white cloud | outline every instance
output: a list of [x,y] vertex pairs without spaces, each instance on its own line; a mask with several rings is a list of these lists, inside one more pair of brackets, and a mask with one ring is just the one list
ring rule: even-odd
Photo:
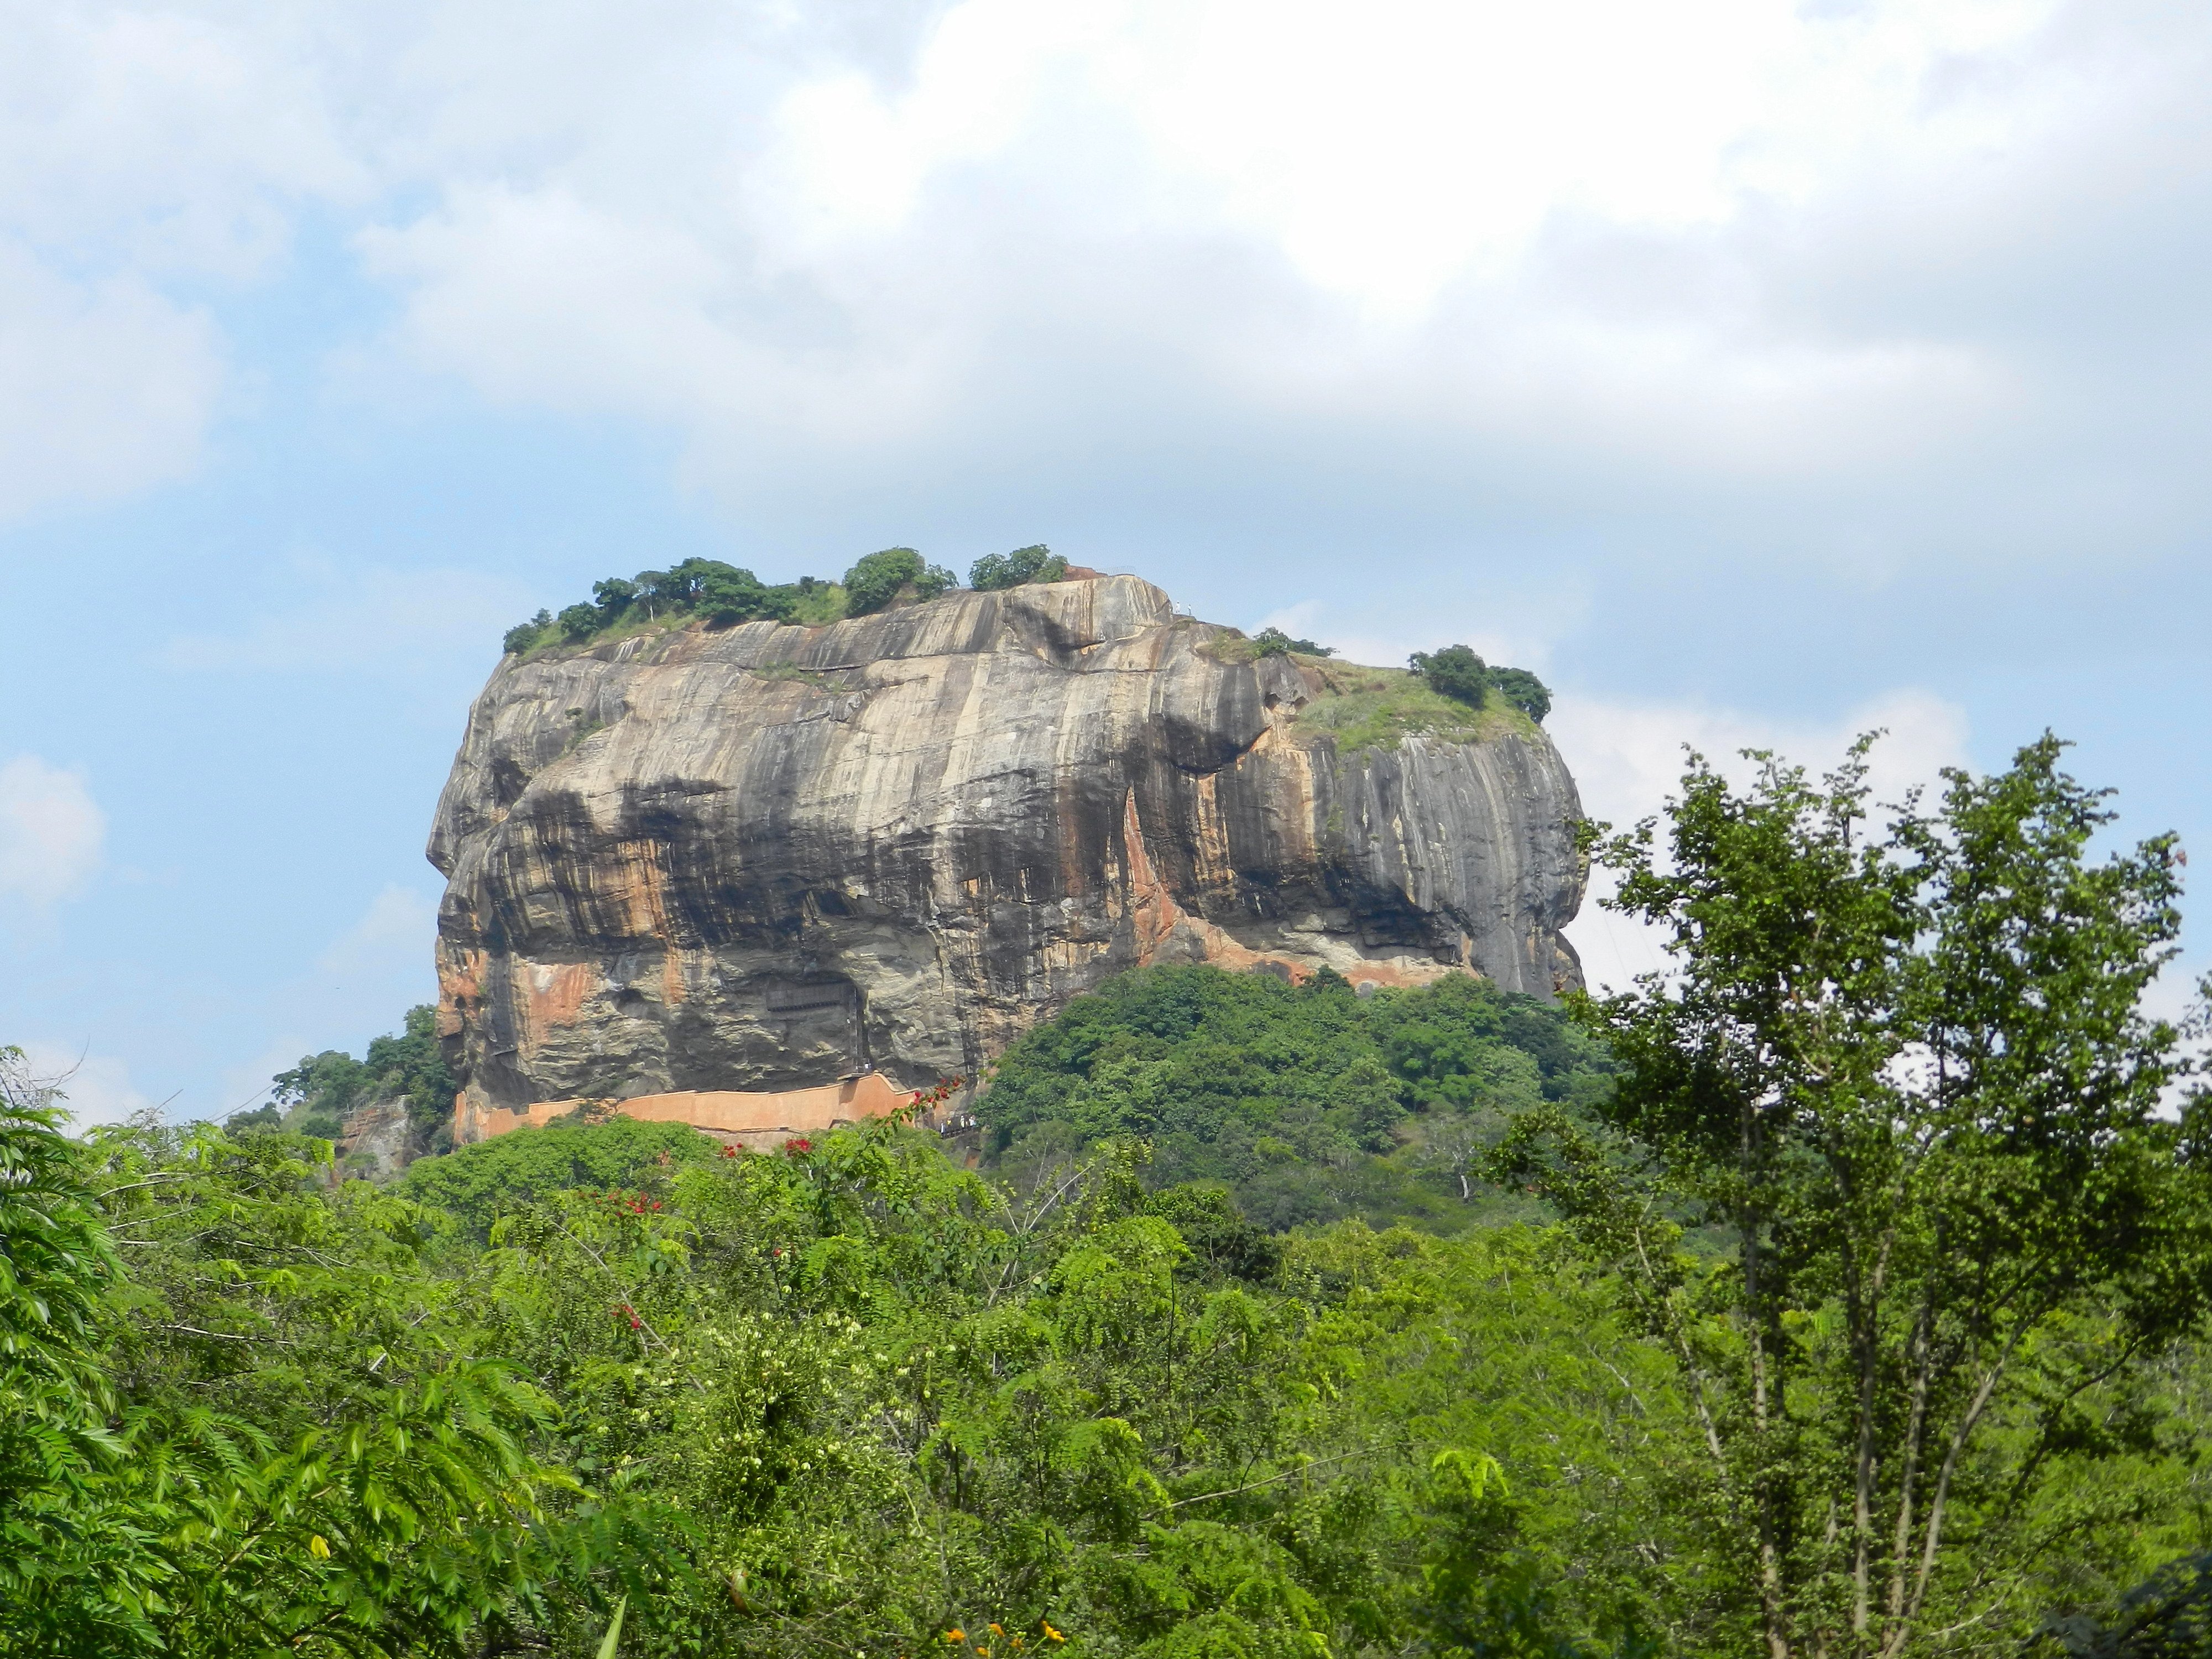
[[34,1083],[52,1087],[77,1128],[119,1122],[156,1104],[153,1099],[132,1084],[128,1066],[124,1061],[54,1043],[28,1042],[22,1044],[29,1077]]
[[24,753],[0,765],[0,893],[45,906],[68,897],[81,890],[101,865],[107,820],[81,773],[53,766],[38,756]]
[[206,294],[265,276],[286,251],[302,209],[353,201],[365,186],[369,169],[338,138],[343,100],[332,95],[328,33],[293,26],[279,13],[99,3],[8,9],[6,53],[0,53],[0,517],[114,498],[193,474],[228,381],[228,349],[205,305]]
[[[306,222],[344,238],[397,307],[392,332],[336,357],[455,377],[501,404],[647,419],[686,441],[685,477],[746,507],[872,489],[983,491],[1063,477],[1083,491],[1229,443],[1305,484],[1322,475],[1385,508],[1406,493],[1601,517],[1629,498],[1664,512],[1784,513],[1769,487],[1813,483],[1857,502],[1971,495],[1948,522],[1916,511],[1910,532],[1958,557],[2102,557],[2116,501],[2147,526],[2209,516],[2192,486],[2200,350],[2188,329],[2066,353],[2087,318],[2148,315],[2130,246],[2192,220],[2212,142],[2199,92],[2212,41],[2202,7],[2041,0],[1721,0],[1685,11],[1614,0],[1382,0],[1355,11],[1310,0],[886,0],[859,15],[765,0],[670,0],[635,15],[560,0],[533,7],[340,3],[300,14],[185,3],[26,11],[0,77],[0,510],[133,489],[191,468],[224,375],[222,345],[192,297],[269,280]],[[1853,534],[1841,512],[1787,520],[1800,557]],[[1853,556],[1879,580],[1912,553]],[[1719,536],[1698,557],[1749,557]]]
[[[1688,745],[1741,786],[1754,769],[1741,751],[1763,749],[1817,775],[1840,761],[1851,741],[1867,731],[1886,732],[1870,756],[1869,779],[1876,802],[1899,802],[1911,788],[1939,789],[1942,768],[1967,765],[1967,721],[1961,707],[1925,692],[1908,689],[1893,692],[1829,723],[1787,721],[1730,710],[1610,702],[1563,694],[1545,724],[1576,778],[1586,814],[1622,830],[1659,811],[1679,788]],[[1579,917],[1565,931],[1579,952],[1589,982],[1623,988],[1632,976],[1665,965],[1658,935],[1642,923],[1605,909],[1600,901],[1613,891],[1613,878],[1600,869]]]
[[0,228],[0,516],[16,516],[38,507],[105,498],[185,476],[197,465],[223,379],[220,344],[206,316],[170,300],[135,272],[87,280],[64,276],[7,239]]
[[[804,463],[833,476],[894,445],[937,454],[1058,443],[1047,407],[1144,396],[1202,426],[1222,418],[1427,428],[1432,435],[1719,477],[1851,477],[1870,462],[1902,466],[2022,417],[2021,370],[1978,331],[1833,316],[1806,303],[1797,259],[1891,258],[1886,228],[1840,218],[1872,186],[1899,200],[1998,197],[2140,108],[2154,43],[2123,40],[2071,53],[2045,0],[1891,1],[1814,12],[1777,0],[1731,0],[1688,14],[1607,0],[1544,7],[1397,0],[1364,9],[963,0],[927,32],[905,75],[702,39],[691,73],[574,126],[565,64],[540,60],[553,85],[544,133],[456,160],[425,208],[362,233],[368,267],[405,297],[402,337],[424,363],[458,371],[497,398],[666,417],[693,434],[696,475],[742,490]],[[620,63],[648,49],[598,42]],[[745,113],[710,119],[718,94]]]

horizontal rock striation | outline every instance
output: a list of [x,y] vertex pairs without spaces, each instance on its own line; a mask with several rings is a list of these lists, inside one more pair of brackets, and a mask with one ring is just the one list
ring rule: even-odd
[[428,848],[449,883],[440,915],[441,1030],[464,1082],[463,1115],[550,1100],[815,1087],[872,1066],[915,1085],[975,1072],[1024,1029],[1119,969],[1151,962],[1207,961],[1301,976],[1324,963],[1359,981],[1416,983],[1460,967],[1541,996],[1580,979],[1560,932],[1582,896],[1574,783],[1542,732],[1518,720],[1473,744],[1412,735],[1393,748],[1340,753],[1331,732],[1298,714],[1321,691],[1320,677],[1280,656],[1238,662],[1241,637],[1176,615],[1164,592],[1133,577],[1108,577],[948,597],[830,626],[690,627],[502,665],[474,705]]

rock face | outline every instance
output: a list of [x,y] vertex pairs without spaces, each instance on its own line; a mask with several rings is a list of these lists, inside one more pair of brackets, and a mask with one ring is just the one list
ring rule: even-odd
[[501,665],[477,702],[438,812],[428,854],[449,882],[440,916],[441,1032],[465,1086],[458,1118],[550,1100],[708,1091],[806,1089],[872,1066],[911,1085],[973,1075],[1026,1027],[1118,970],[1147,963],[1206,961],[1300,976],[1325,963],[1358,981],[1417,983],[1460,967],[1540,996],[1580,980],[1560,929],[1582,896],[1575,786],[1548,739],[1523,724],[1468,744],[1415,734],[1392,748],[1340,754],[1331,732],[1299,714],[1320,693],[1319,676],[1279,656],[1239,662],[1241,636],[1176,616],[1165,593],[1133,577],[1104,577],[946,598],[823,627],[702,625]]

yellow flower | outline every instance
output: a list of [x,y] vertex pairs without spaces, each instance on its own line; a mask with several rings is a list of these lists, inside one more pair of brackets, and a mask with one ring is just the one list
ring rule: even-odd
[[988,1628],[991,1633],[996,1636],[1003,1636],[1004,1632],[1002,1626],[994,1622],[988,1625]]
[[1041,1620],[1043,1634],[1048,1641],[1056,1644],[1065,1642],[1064,1634],[1051,1626],[1048,1621]]
[[311,1534],[308,1542],[309,1553],[319,1559],[329,1559],[331,1553],[329,1544],[320,1534]]
[[964,1642],[966,1638],[964,1632],[957,1628],[946,1632],[943,1639],[951,1644]]

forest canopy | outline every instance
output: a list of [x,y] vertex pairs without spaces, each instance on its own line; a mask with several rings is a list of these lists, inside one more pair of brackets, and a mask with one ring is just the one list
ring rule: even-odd
[[1380,1227],[1402,1223],[1440,1232],[1533,1212],[1530,1206],[1480,1177],[1479,1158],[1516,1115],[1549,1101],[1583,1113],[1610,1088],[1610,1061],[1560,1009],[1456,972],[1425,988],[1358,994],[1340,975],[1325,970],[1297,988],[1266,974],[1233,974],[1206,966],[1164,966],[1125,973],[1014,1044],[999,1063],[978,1105],[990,1158],[1018,1169],[1119,1139],[1141,1139],[1152,1148],[1151,1180],[1223,1182],[1243,1213],[1279,1230],[1358,1216]]

